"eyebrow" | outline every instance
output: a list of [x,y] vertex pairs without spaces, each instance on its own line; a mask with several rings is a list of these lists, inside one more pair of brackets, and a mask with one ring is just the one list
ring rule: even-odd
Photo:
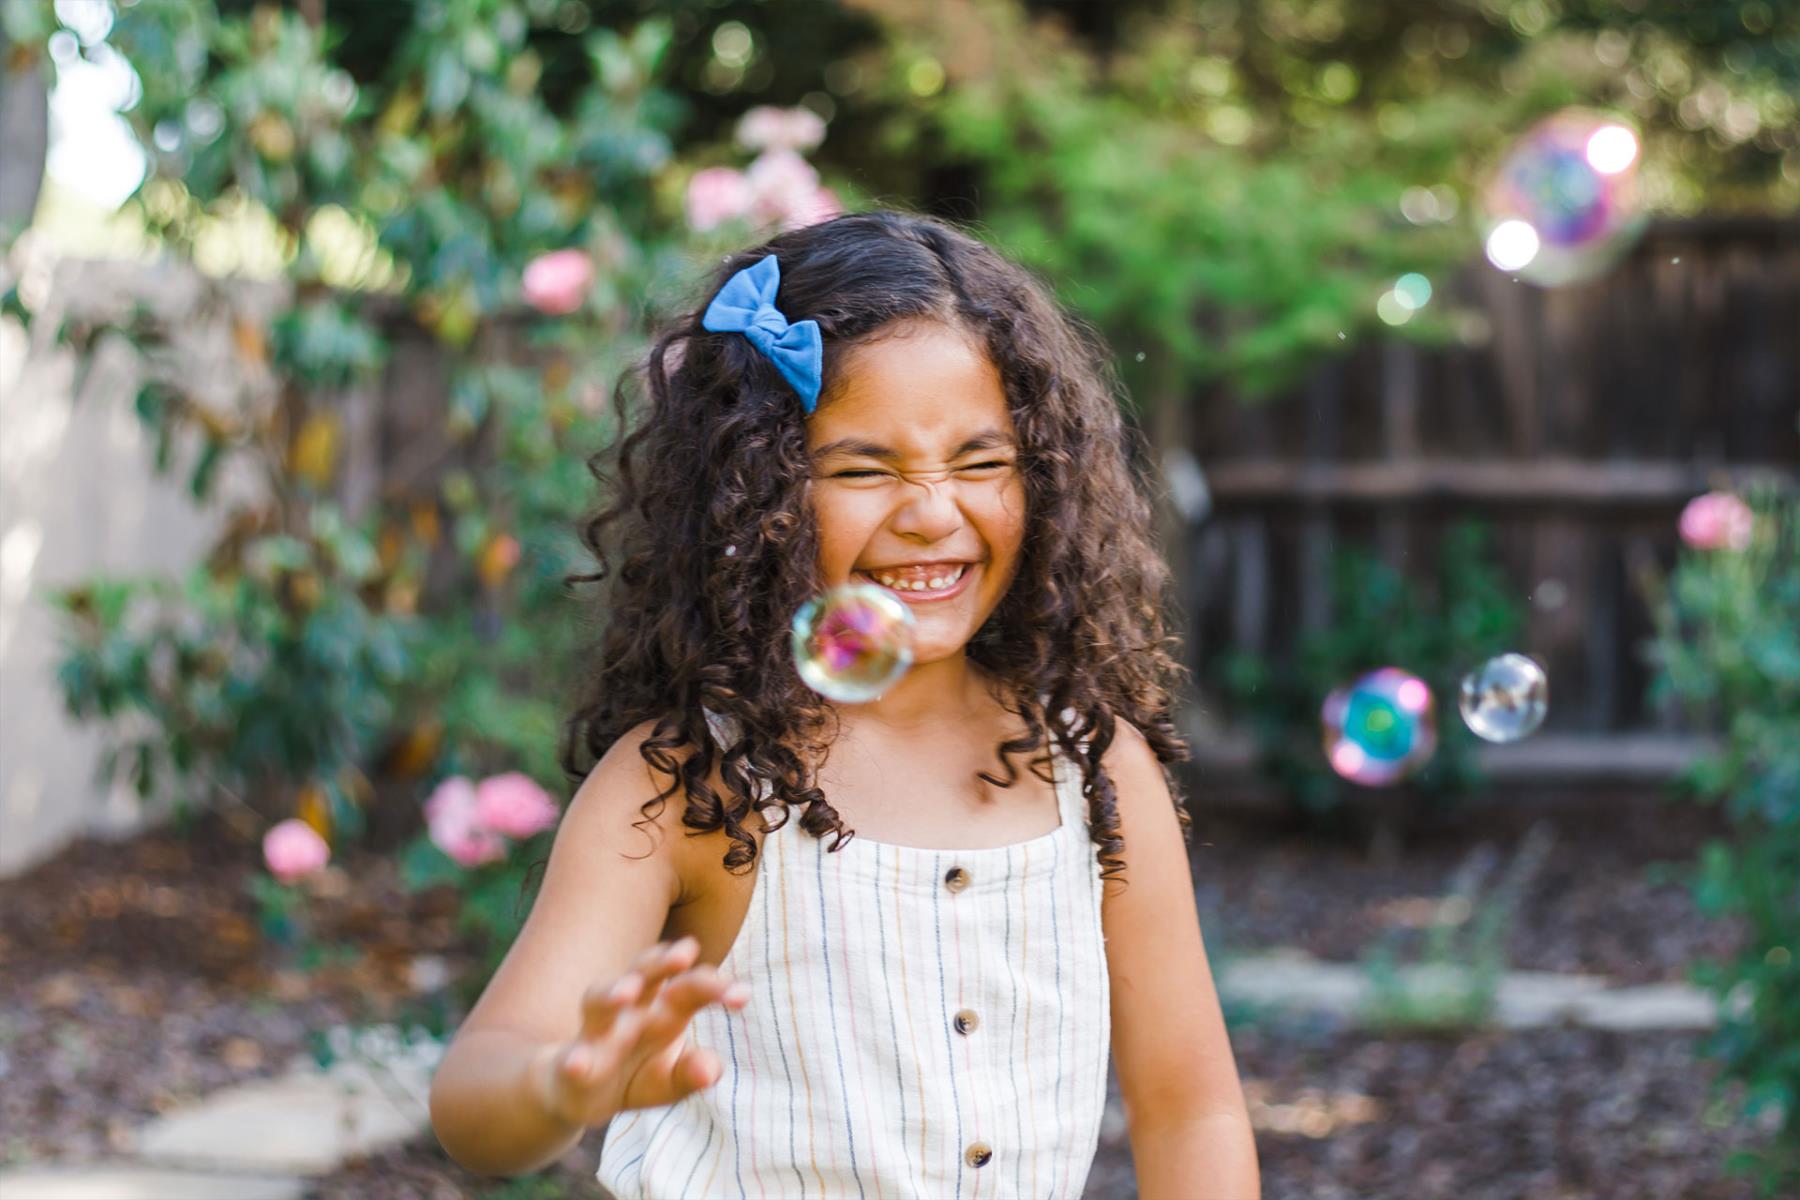
[[[840,453],[892,461],[901,458],[900,452],[877,443],[855,438],[844,438],[825,444],[814,452],[813,457],[821,458]],[[1002,431],[989,429],[972,436],[956,448],[948,457],[956,458],[973,451],[1015,446],[1014,439]]]

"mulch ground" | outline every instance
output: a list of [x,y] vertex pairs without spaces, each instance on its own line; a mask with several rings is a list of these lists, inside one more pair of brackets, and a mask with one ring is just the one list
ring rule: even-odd
[[[350,851],[318,887],[318,927],[326,940],[356,949],[354,960],[305,972],[261,943],[244,886],[258,855],[220,821],[202,817],[187,836],[165,828],[119,844],[87,839],[0,889],[0,1162],[83,1161],[111,1156],[125,1131],[158,1113],[234,1083],[282,1073],[328,1025],[418,1018],[414,955],[471,963],[452,930],[456,899],[442,890],[408,896],[387,859]],[[1732,1124],[1733,1109],[1709,1096],[1712,1068],[1689,1033],[1615,1034],[1579,1029],[1376,1037],[1325,1021],[1234,1025],[1232,1043],[1256,1124],[1266,1198],[1533,1200],[1750,1200],[1750,1186],[1723,1173],[1724,1155],[1768,1135]],[[1213,954],[1295,945],[1327,959],[1353,962],[1382,930],[1408,930],[1483,844],[1510,856],[1533,821],[1550,820],[1557,840],[1526,888],[1506,945],[1511,967],[1601,973],[1622,984],[1682,979],[1693,956],[1729,953],[1736,929],[1695,914],[1684,885],[1647,880],[1649,862],[1689,862],[1701,841],[1726,832],[1715,812],[1626,797],[1590,797],[1485,807],[1406,835],[1398,852],[1298,831],[1282,821],[1200,806],[1193,856],[1203,927]],[[332,1199],[594,1196],[598,1131],[554,1167],[526,1180],[485,1180],[456,1167],[428,1136],[315,1181],[309,1195]],[[1115,1107],[1086,1187],[1088,1197],[1135,1197],[1125,1123]]]
[[282,1074],[333,1024],[415,1019],[427,1010],[411,986],[410,965],[417,953],[467,961],[452,932],[457,900],[445,890],[406,894],[389,859],[354,855],[315,881],[319,926],[327,941],[357,948],[354,961],[302,971],[292,955],[265,945],[246,886],[261,853],[213,816],[203,816],[185,836],[169,826],[121,843],[84,839],[22,876],[0,882],[0,1096],[0,1163],[93,1159],[114,1152],[126,1130],[145,1119],[232,1084]]

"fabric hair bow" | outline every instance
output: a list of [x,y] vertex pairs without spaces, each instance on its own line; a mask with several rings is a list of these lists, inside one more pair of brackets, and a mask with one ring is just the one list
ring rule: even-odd
[[772,254],[735,273],[720,290],[703,315],[702,326],[710,332],[741,332],[798,391],[807,414],[813,412],[821,385],[822,363],[822,336],[817,321],[808,319],[792,323],[773,305],[781,281],[776,256]]

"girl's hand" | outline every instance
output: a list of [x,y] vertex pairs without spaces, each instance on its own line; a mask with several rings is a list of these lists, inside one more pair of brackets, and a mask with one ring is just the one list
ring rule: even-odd
[[540,1076],[544,1105],[558,1120],[583,1126],[602,1124],[621,1111],[671,1103],[718,1080],[723,1067],[714,1051],[685,1045],[685,1031],[695,1012],[717,1002],[732,1010],[742,1009],[750,997],[749,985],[724,978],[711,964],[689,968],[698,954],[699,942],[691,936],[674,943],[659,942],[640,955],[630,970],[610,984],[591,987],[583,998],[583,1028],[576,1040],[552,1047]]

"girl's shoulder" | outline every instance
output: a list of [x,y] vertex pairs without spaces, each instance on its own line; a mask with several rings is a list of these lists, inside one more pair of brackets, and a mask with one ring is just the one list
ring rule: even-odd
[[667,750],[668,770],[654,764],[643,755],[643,746],[654,734],[659,721],[653,718],[639,722],[617,738],[594,765],[576,791],[564,816],[563,829],[585,847],[605,851],[609,859],[624,855],[634,862],[634,871],[661,889],[666,888],[673,904],[682,903],[692,890],[692,840],[683,820],[689,803],[680,772],[694,749],[691,745]]
[[[595,768],[595,776],[608,767],[610,777],[600,786],[617,788],[632,811],[632,819],[641,826],[648,820],[656,829],[656,853],[666,857],[678,883],[678,904],[684,905],[708,893],[715,884],[732,843],[723,827],[704,831],[685,824],[689,801],[681,771],[697,749],[692,743],[667,751],[675,772],[655,767],[643,758],[642,745],[652,736],[659,721],[647,718],[620,737]],[[733,802],[716,756],[706,775],[706,783],[724,804]],[[742,824],[760,848],[764,831],[754,815]],[[641,810],[660,793],[668,792],[665,802],[646,813]]]

